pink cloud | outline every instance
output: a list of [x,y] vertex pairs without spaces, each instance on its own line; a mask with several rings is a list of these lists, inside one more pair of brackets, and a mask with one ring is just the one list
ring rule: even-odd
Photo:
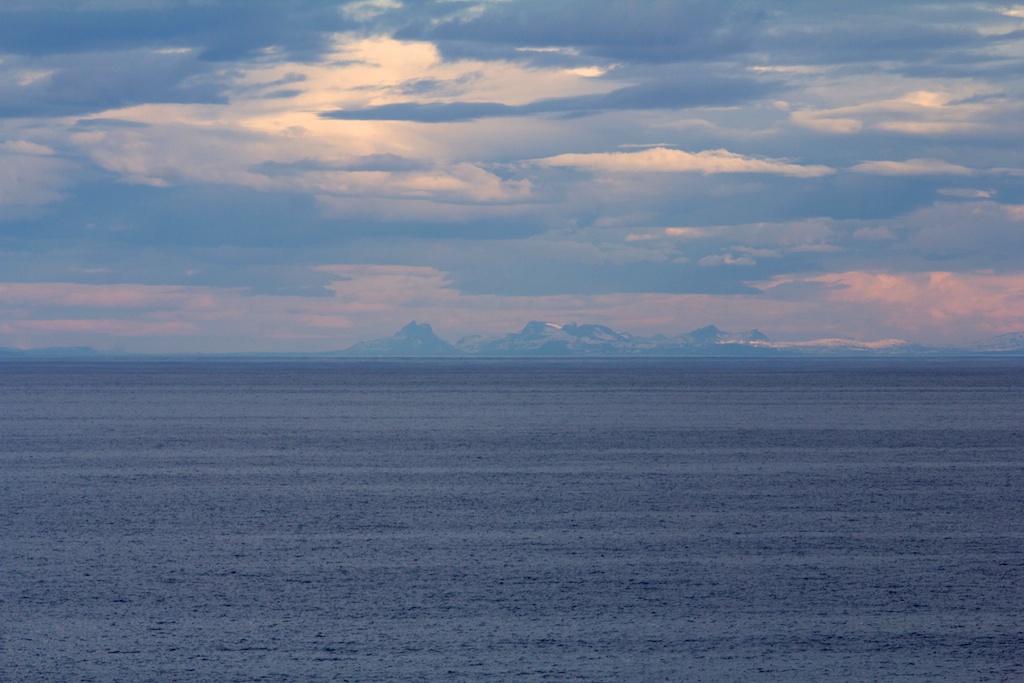
[[807,284],[825,285],[820,294],[822,303],[837,305],[863,328],[868,324],[923,341],[954,343],[969,342],[987,334],[997,334],[1024,329],[1024,274],[997,274],[993,272],[954,273],[948,272],[906,273],[888,273],[865,271],[847,272],[805,277],[782,276],[758,285],[770,291],[784,285]]
[[142,308],[172,306],[177,307],[183,306],[199,308],[209,307],[215,299],[211,297],[212,288],[126,284],[118,285],[100,285],[54,282],[37,283],[0,283],[0,302],[25,305],[43,305],[102,308],[106,307],[121,308]]
[[834,170],[826,166],[793,164],[786,160],[751,157],[731,152],[725,149],[706,150],[694,153],[660,147],[634,152],[593,153],[583,154],[563,154],[537,160],[537,164],[544,166],[571,167],[609,173],[676,173],[693,172],[705,174],[734,173],[758,173],[777,174],[805,178],[816,177],[833,174]]
[[168,335],[178,336],[196,334],[199,330],[199,326],[193,323],[179,322],[153,322],[101,319],[86,320],[82,319],[53,319],[49,320],[35,320],[19,321],[16,327],[23,331],[36,331],[82,333],[131,337],[163,336]]

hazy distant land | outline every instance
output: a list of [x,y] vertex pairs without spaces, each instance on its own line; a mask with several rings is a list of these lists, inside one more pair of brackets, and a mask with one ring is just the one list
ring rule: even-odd
[[[617,331],[603,325],[531,321],[517,332],[497,336],[467,335],[452,343],[436,336],[430,324],[412,321],[392,336],[358,343],[342,350],[308,353],[188,354],[183,355],[217,355],[324,357],[431,357],[446,358],[469,357],[677,357],[698,356],[721,357],[757,357],[844,356],[867,357],[970,356],[1024,356],[1024,331],[990,337],[966,346],[928,346],[901,339],[866,341],[847,338],[822,338],[805,341],[774,341],[757,329],[730,333],[711,325],[677,336],[659,335],[644,337]],[[103,358],[144,355],[77,346],[28,349],[0,348],[0,358],[61,358],[80,357]]]

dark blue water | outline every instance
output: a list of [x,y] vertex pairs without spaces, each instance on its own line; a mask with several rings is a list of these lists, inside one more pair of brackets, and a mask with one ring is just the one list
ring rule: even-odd
[[1024,680],[1024,361],[713,361],[670,362],[8,362],[0,364],[0,466],[2,470],[2,681],[416,681],[923,680]]

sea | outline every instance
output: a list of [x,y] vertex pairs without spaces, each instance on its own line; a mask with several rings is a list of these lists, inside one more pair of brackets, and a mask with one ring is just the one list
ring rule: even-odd
[[5,682],[504,681],[1024,681],[1024,359],[886,359],[410,360],[135,358],[111,360],[7,360],[0,363],[0,680]]

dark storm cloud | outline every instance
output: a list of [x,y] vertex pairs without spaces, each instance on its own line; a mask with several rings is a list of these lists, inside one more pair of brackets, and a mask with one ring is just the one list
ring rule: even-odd
[[781,91],[781,85],[773,80],[741,77],[710,76],[705,74],[700,77],[688,75],[669,80],[659,80],[621,88],[605,94],[545,99],[522,105],[507,105],[493,102],[399,103],[352,110],[337,110],[320,114],[326,118],[349,120],[400,120],[427,123],[456,122],[485,118],[549,114],[584,115],[611,110],[679,109],[706,106],[731,106],[763,98]]
[[[759,10],[732,3],[715,3],[680,0],[609,0],[602,2],[533,0],[528,2],[488,5],[483,13],[471,19],[461,17],[447,21],[414,21],[396,33],[397,38],[429,40],[438,44],[444,54],[449,50],[466,57],[476,44],[481,47],[480,58],[496,57],[495,46],[544,48],[558,46],[573,47],[590,56],[618,60],[649,62],[714,59],[743,50],[757,33],[764,15]],[[519,59],[529,59],[531,54],[519,52]],[[505,56],[515,57],[516,52],[506,51]]]

